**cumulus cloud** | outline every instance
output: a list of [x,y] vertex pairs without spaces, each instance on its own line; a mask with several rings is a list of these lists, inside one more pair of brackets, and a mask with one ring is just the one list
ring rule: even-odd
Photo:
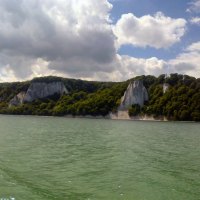
[[200,75],[200,41],[197,42],[192,44],[187,47],[184,52],[180,53],[175,59],[173,59],[168,62],[171,67],[171,71],[174,72],[178,72],[187,74],[192,76],[199,77]]
[[181,73],[190,75],[196,77],[200,77],[200,41],[191,44],[182,52],[173,59],[167,60],[159,59],[155,57],[147,58],[148,59],[141,58],[137,58],[129,56],[122,56],[118,55],[118,60],[117,64],[118,64],[120,71],[118,71],[118,74],[121,74],[121,79],[124,80],[123,76],[127,78],[124,79],[135,77],[133,76],[140,75],[147,75],[151,74],[159,76],[157,75],[168,73]]
[[[191,58],[192,53],[197,55],[198,44],[192,45],[175,59],[169,62],[153,57],[145,59],[122,55],[117,54],[117,50],[116,42],[119,46],[125,44],[130,44],[141,47],[150,46],[157,48],[165,48],[171,46],[180,40],[185,31],[186,21],[183,19],[173,19],[158,12],[155,16],[148,15],[138,18],[132,14],[122,15],[116,25],[111,24],[110,13],[112,6],[107,0],[41,0],[15,0],[11,1],[5,0],[0,0],[0,81],[11,81],[29,79],[35,76],[54,75],[93,80],[107,80],[116,81],[125,80],[133,77],[137,75],[148,74],[158,75],[166,72],[169,64],[176,69],[180,69],[180,63],[189,63]],[[188,69],[194,69],[193,65]],[[192,63],[196,62],[193,59]]]
[[189,8],[185,11],[192,13],[192,12],[196,13],[200,13],[200,0],[194,0],[189,3]]
[[200,40],[199,42],[193,43],[186,48],[186,51],[189,52],[196,52],[200,53]]
[[122,66],[121,69],[121,73],[127,78],[131,78],[137,75],[147,75],[151,74],[158,75],[166,72],[167,66],[166,62],[164,60],[153,57],[147,59],[131,57],[129,56],[122,56],[118,55],[119,62]]
[[190,21],[191,25],[192,24],[200,25],[200,17],[193,17]]
[[88,71],[108,71],[107,65],[115,59],[116,51],[114,44],[114,36],[110,25],[109,16],[109,12],[112,6],[107,0],[96,1],[92,0],[83,1],[81,0],[36,0],[22,0],[14,1],[0,0],[0,45],[1,67],[9,66],[14,72],[16,76],[26,77],[38,71],[38,63],[38,59],[49,64],[49,70],[53,70],[78,73]]
[[122,15],[116,25],[113,29],[118,39],[117,41],[119,46],[127,44],[130,44],[134,46],[143,47],[150,46],[158,49],[161,48],[167,48],[180,41],[181,37],[184,35],[186,28],[186,20],[181,18],[175,19],[165,16],[163,13],[159,12],[154,15],[155,16],[146,15],[139,18],[135,16],[135,15],[131,13]]
[[0,68],[0,82],[9,82],[16,81],[19,79],[16,79],[16,77],[13,71],[13,69],[12,71],[8,65],[6,66],[5,66],[2,68]]

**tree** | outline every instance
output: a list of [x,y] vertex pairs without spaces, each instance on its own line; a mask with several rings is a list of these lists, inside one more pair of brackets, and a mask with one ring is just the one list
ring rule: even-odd
[[131,106],[128,111],[130,117],[131,116],[136,116],[140,113],[141,109],[140,105],[139,104],[135,104]]

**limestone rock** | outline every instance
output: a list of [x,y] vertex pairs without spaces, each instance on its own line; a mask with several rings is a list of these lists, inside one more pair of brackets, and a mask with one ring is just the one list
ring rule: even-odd
[[163,93],[164,93],[168,90],[169,86],[169,84],[168,83],[164,83],[163,86]]
[[54,82],[50,83],[40,82],[35,82],[31,84],[27,91],[28,92],[21,92],[14,97],[9,103],[9,106],[17,106],[25,102],[31,102],[37,99],[40,99],[45,98],[51,96],[55,94],[63,95],[64,93],[68,95],[68,91],[65,86],[62,82]]
[[31,102],[37,99],[40,99],[45,98],[49,96],[51,96],[55,94],[63,95],[64,93],[67,94],[68,94],[68,91],[65,86],[62,82],[54,82],[50,83],[40,82],[35,82],[31,84],[26,93],[24,100],[26,102]]
[[143,84],[142,80],[137,80],[131,83],[130,83],[121,100],[121,104],[119,109],[122,110],[129,109],[127,108],[134,104],[138,104],[142,107],[144,104],[144,102],[149,100],[147,91]]
[[16,106],[21,105],[24,101],[24,97],[25,99],[26,92],[22,92],[18,93],[15,97],[14,95],[14,98],[10,100],[9,104],[9,108],[11,106]]

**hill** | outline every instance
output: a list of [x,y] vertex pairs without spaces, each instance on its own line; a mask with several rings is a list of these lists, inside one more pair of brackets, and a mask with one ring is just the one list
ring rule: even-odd
[[[69,114],[76,116],[77,115],[91,115],[96,116],[100,115],[105,116],[112,112],[117,112],[119,106],[121,102],[121,98],[126,90],[130,82],[137,80],[142,80],[144,85],[147,90],[150,99],[142,107],[135,105],[130,106],[128,110],[130,116],[143,115],[147,115],[155,117],[164,116],[170,120],[200,121],[200,79],[185,75],[177,74],[171,74],[170,76],[160,75],[159,77],[151,76],[138,76],[132,79],[122,82],[106,82],[88,81],[56,77],[51,76],[47,77],[36,78],[30,81],[10,83],[0,83],[0,114],[46,115],[63,116]],[[25,102],[17,106],[9,106],[10,102],[18,93],[27,91],[31,84],[36,83],[47,83],[58,82],[58,81],[63,83],[69,92],[68,94],[59,95],[59,94],[52,95],[42,99],[37,99],[32,102]],[[166,91],[163,91],[163,85],[167,85]]]

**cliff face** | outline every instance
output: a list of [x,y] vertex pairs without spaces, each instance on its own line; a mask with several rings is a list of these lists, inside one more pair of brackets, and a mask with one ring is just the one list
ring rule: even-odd
[[17,106],[23,103],[24,101],[25,95],[26,97],[26,92],[22,92],[18,93],[13,99],[12,98],[9,104],[9,106]]
[[167,93],[166,92],[169,88],[169,84],[165,83],[163,85],[163,93]]
[[122,110],[126,109],[132,105],[134,104],[138,104],[142,107],[144,104],[144,102],[149,100],[147,91],[143,84],[144,83],[140,80],[133,81],[135,82],[130,83],[121,100],[121,104],[119,109]]
[[40,99],[45,98],[52,95],[57,94],[63,95],[64,93],[67,94],[68,92],[68,91],[62,82],[56,82],[48,83],[36,82],[31,84],[26,93],[26,95],[24,99],[25,102],[31,102],[37,99]]
[[45,98],[49,96],[51,96],[55,94],[63,95],[64,93],[68,95],[68,91],[62,82],[55,82],[49,83],[39,82],[35,82],[31,84],[27,91],[28,92],[21,92],[14,97],[9,103],[9,106],[17,106],[25,102],[31,102],[37,99],[40,99]]

